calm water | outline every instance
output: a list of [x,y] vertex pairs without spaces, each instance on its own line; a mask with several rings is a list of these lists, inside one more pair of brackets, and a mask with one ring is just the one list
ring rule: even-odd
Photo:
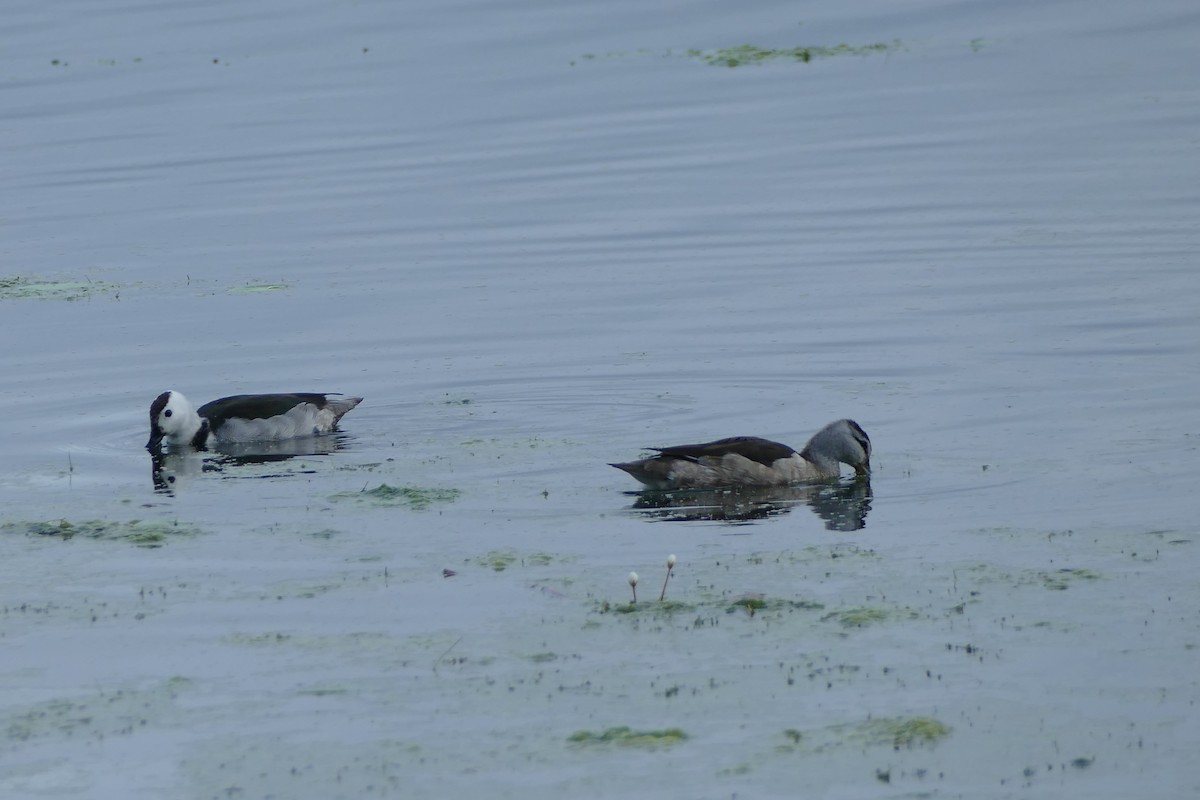
[[[0,272],[0,526],[0,790],[12,797],[730,796],[930,797],[1186,797],[1199,791],[1196,655],[1200,634],[1195,478],[1200,465],[1200,373],[1197,17],[1191,4],[983,3],[737,4],[264,4],[13,3],[5,10]],[[628,477],[606,466],[648,446],[751,433],[799,445],[824,423],[845,415],[860,421],[876,445],[873,482],[736,502],[711,496],[674,509],[639,508]],[[171,387],[199,402],[243,391],[337,391],[365,395],[332,452],[258,462],[195,456],[170,462],[173,492],[156,492],[144,444],[149,401]],[[702,57],[746,42],[764,48],[849,45],[851,52],[725,67]],[[680,727],[688,739],[660,747],[570,744],[570,735],[625,725],[642,732]],[[656,601],[668,552],[680,558],[668,595],[681,605],[616,614],[637,569],[641,606]],[[876,720],[937,720],[945,737],[901,744],[870,726]],[[413,488],[425,507],[355,494],[382,485]],[[80,533],[67,541],[28,531],[64,519]],[[112,537],[166,527],[161,548]],[[732,603],[749,592],[768,604],[755,615]]]

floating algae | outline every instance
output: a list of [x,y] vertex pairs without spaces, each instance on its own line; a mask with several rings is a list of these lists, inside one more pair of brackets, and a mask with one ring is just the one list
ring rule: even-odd
[[647,49],[610,51],[601,54],[589,53],[580,57],[585,61],[597,61],[640,56],[665,57],[669,58],[681,55],[715,66],[733,67],[762,64],[775,61],[790,61],[804,63],[819,59],[841,56],[863,56],[893,52],[905,48],[899,39],[888,42],[879,42],[863,45],[840,44],[831,46],[801,46],[789,48],[771,48],[748,44],[711,50],[691,49],[681,51]]
[[753,616],[761,612],[781,612],[799,610],[820,610],[824,608],[823,604],[813,601],[791,600],[779,598],[769,598],[757,593],[741,595],[725,608],[725,613],[729,614],[739,611],[744,611]]
[[284,291],[291,287],[286,284],[247,284],[245,285],[231,287],[226,291],[230,294],[245,294],[266,293]]
[[1072,583],[1081,580],[1087,581],[1099,579],[1099,574],[1091,570],[1083,568],[1065,568],[1053,573],[1040,573],[1045,588],[1057,591],[1066,591]]
[[734,67],[753,64],[761,64],[772,61],[786,60],[807,63],[814,59],[846,55],[864,55],[886,53],[900,48],[901,44],[898,39],[890,43],[876,43],[858,46],[843,43],[835,46],[812,46],[789,48],[766,48],[748,44],[715,50],[687,50],[688,56],[716,66]]
[[861,747],[877,747],[888,746],[896,750],[936,744],[950,734],[951,728],[935,718],[922,716],[906,717],[897,716],[871,719],[859,722],[842,724],[806,731],[790,728],[782,731],[787,743],[781,746],[781,750],[819,752],[844,746]]
[[859,628],[893,619],[915,619],[918,615],[910,610],[889,609],[869,607],[859,607],[830,613],[822,617],[822,621],[836,621],[844,627],[849,628]]
[[500,572],[518,563],[522,566],[548,566],[556,560],[561,560],[550,554],[542,552],[531,553],[521,556],[516,551],[509,549],[491,551],[474,559],[474,563]]
[[568,737],[568,742],[579,745],[616,745],[630,747],[655,748],[674,745],[687,739],[687,734],[679,728],[672,728],[657,730],[636,731],[626,726],[619,726],[609,728],[600,733],[583,730],[577,732]]
[[0,277],[0,300],[15,300],[28,299],[73,301],[87,298],[93,295],[114,292],[119,288],[113,284],[97,281],[58,281],[36,280],[21,276]]
[[894,749],[909,749],[915,746],[936,743],[950,734],[950,728],[939,721],[929,717],[892,717],[871,720],[848,727],[853,737],[870,745],[890,745]]
[[48,536],[68,540],[78,537],[102,540],[124,541],[140,547],[155,548],[163,546],[170,537],[197,535],[201,531],[193,526],[176,522],[134,520],[123,522],[92,520],[74,522],[61,520],[57,521],[26,521],[5,523],[0,529],[5,532],[22,533],[29,535]]
[[638,603],[609,604],[606,600],[600,604],[598,609],[600,613],[616,613],[620,614],[649,613],[660,615],[668,615],[683,611],[694,612],[698,607],[694,604],[672,600],[652,600]]
[[635,603],[612,603],[603,600],[596,609],[601,613],[669,615],[680,612],[703,612],[706,618],[715,619],[720,610],[729,615],[740,611],[753,616],[762,613],[780,613],[798,611],[820,610],[825,607],[818,602],[777,598],[768,598],[755,594],[740,596],[732,602],[724,601],[697,603],[673,600],[652,600]]
[[383,506],[406,506],[415,510],[425,510],[435,503],[445,503],[454,502],[462,493],[459,489],[426,488],[406,486],[396,487],[386,484],[381,484],[373,489],[364,489],[358,492],[344,492],[331,495],[331,500],[355,500]]

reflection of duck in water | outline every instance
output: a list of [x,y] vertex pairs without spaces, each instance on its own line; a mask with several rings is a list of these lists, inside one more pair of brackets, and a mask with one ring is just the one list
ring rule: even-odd
[[184,395],[176,391],[165,391],[156,398],[150,408],[151,434],[146,448],[156,451],[164,440],[171,446],[188,446],[201,450],[209,445],[254,442],[278,442],[299,438],[308,438],[333,431],[341,417],[359,404],[363,398],[311,393],[241,395],[222,398],[195,409]]
[[171,494],[204,470],[204,459],[198,454],[175,452],[164,453],[158,449],[150,450],[153,486],[156,492]]
[[636,461],[611,465],[627,472],[648,487],[659,490],[783,486],[800,483],[832,480],[839,477],[842,462],[852,467],[859,478],[869,477],[871,444],[866,432],[853,420],[843,419],[829,424],[816,433],[799,453],[787,445],[755,437],[734,437],[700,444],[653,448],[659,455]]
[[826,529],[838,531],[853,531],[865,527],[872,500],[870,478],[843,481],[830,484],[814,484],[797,486],[746,487],[704,490],[684,490],[640,493],[633,507],[653,518],[674,521],[707,520],[743,522],[785,514],[804,503],[824,520]]
[[[163,451],[157,448],[151,449],[152,481],[157,492],[173,493],[202,473],[224,472],[227,467],[257,466],[287,461],[298,456],[320,456],[332,454],[345,445],[347,437],[340,434],[302,437],[279,441],[228,443],[217,445],[212,453],[196,452],[188,448],[174,448]],[[235,477],[272,478],[314,472],[303,464],[299,468],[259,469]]]

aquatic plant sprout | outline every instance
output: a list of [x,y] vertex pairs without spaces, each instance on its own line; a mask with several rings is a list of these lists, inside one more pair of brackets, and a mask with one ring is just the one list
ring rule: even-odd
[[669,580],[672,574],[673,568],[676,563],[676,557],[674,554],[670,554],[667,559],[667,571],[660,596],[660,602],[665,601],[665,594]]

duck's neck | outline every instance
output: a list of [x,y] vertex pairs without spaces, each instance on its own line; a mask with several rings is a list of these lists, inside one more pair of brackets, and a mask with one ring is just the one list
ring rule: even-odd
[[840,477],[840,463],[836,458],[832,458],[813,448],[808,447],[801,453],[801,457],[810,464],[815,473],[815,477],[822,479]]
[[169,442],[176,445],[186,445],[203,446],[203,440],[197,445],[196,440],[202,431],[207,435],[207,424],[201,418],[194,409],[188,408],[175,411],[177,418],[176,423],[179,427],[167,437]]

